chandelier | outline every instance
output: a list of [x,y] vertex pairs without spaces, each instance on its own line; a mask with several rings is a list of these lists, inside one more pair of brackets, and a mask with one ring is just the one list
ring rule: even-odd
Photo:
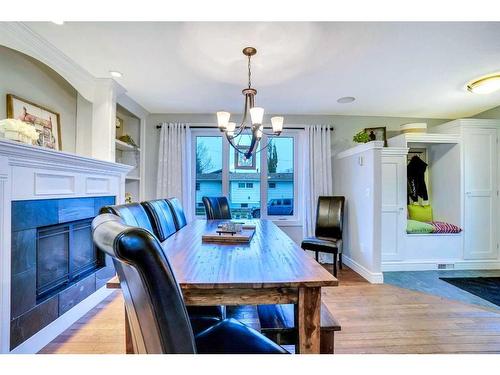
[[[244,109],[241,122],[237,127],[235,122],[230,122],[230,113],[221,111],[217,113],[218,128],[224,133],[228,141],[235,150],[244,155],[247,160],[254,154],[261,151],[267,147],[267,144],[259,149],[259,145],[264,134],[279,136],[283,129],[283,124],[284,118],[280,116],[271,117],[272,133],[265,133],[263,124],[264,108],[260,107],[255,107],[255,97],[258,91],[251,87],[251,57],[255,55],[258,51],[253,47],[245,47],[242,52],[248,59],[248,87],[241,91],[245,97]],[[251,137],[250,144],[242,144],[242,137]]]

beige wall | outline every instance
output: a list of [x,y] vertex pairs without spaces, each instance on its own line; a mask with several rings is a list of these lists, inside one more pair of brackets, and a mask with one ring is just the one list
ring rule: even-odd
[[[82,98],[78,98],[78,93],[72,86],[54,71],[38,61],[19,52],[0,46],[0,119],[6,118],[6,94],[13,94],[46,107],[60,114],[61,122],[61,129],[62,147],[64,151],[75,152],[76,143],[77,105],[79,101],[85,104],[87,109],[80,111],[84,116],[79,119],[83,126],[89,113],[88,108],[91,104]],[[91,109],[89,118],[91,122]]]
[[491,109],[477,114],[473,116],[473,118],[488,119],[500,119],[500,106],[498,106]]

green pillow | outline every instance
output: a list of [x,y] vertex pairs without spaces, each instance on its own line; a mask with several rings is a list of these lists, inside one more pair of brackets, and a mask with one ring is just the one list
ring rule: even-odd
[[433,221],[432,211],[432,207],[430,205],[422,206],[414,204],[412,205],[408,205],[408,213],[409,219],[424,222],[429,222]]
[[407,233],[412,234],[424,234],[431,233],[435,230],[434,229],[433,225],[426,223],[414,220],[409,219],[408,221],[407,219]]

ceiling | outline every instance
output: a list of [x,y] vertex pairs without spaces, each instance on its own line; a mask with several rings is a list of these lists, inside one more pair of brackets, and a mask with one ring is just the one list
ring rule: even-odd
[[[247,84],[246,61],[240,50],[247,45],[256,47],[258,52],[252,61],[252,82],[258,93],[255,101],[269,113],[298,114],[326,114],[450,118],[469,116],[500,104],[500,92],[488,95],[473,95],[463,88],[470,79],[500,70],[500,23],[447,22],[381,23],[357,22],[296,23],[148,22],[69,22],[60,26],[49,22],[28,22],[28,26],[96,77],[109,77],[109,70],[118,70],[124,75],[116,80],[126,88],[128,95],[151,113],[212,113],[218,110],[241,112],[243,103],[241,91]],[[346,96],[357,97],[353,103],[339,104],[336,99]]]

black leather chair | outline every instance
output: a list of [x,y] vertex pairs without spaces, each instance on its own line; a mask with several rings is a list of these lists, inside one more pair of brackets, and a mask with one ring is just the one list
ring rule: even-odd
[[230,209],[227,197],[211,197],[203,196],[202,199],[205,208],[206,216],[207,220],[228,219],[232,218]]
[[185,216],[184,211],[180,202],[177,198],[168,198],[166,200],[174,216],[175,225],[177,229],[178,230],[185,226],[187,223],[186,217]]
[[302,242],[301,247],[305,250],[310,250],[315,252],[316,259],[318,262],[318,253],[321,252],[333,254],[333,260],[334,264],[333,271],[334,276],[337,276],[337,256],[339,259],[339,266],[342,270],[342,240],[345,197],[341,196],[320,196],[318,200],[316,218],[315,237],[305,238]]
[[156,235],[160,242],[164,241],[173,234],[177,231],[174,216],[169,205],[166,200],[162,199],[158,199],[142,202],[141,204],[144,208],[151,222]]
[[233,319],[226,319],[195,335],[192,328],[183,300],[181,291],[170,265],[157,238],[150,232],[141,228],[124,225],[122,219],[113,214],[101,214],[94,219],[92,225],[94,243],[99,249],[112,257],[119,277],[128,316],[134,350],[137,354],[198,353],[228,353],[241,354],[245,353],[262,354],[267,353],[276,354],[287,353],[284,349],[256,331]]
[[[168,203],[166,199],[159,199],[142,202],[141,203],[151,221],[154,232],[161,243],[177,231],[175,223],[175,214]],[[192,318],[205,318],[209,317],[224,318],[226,313],[224,306],[189,306],[188,309],[189,316]],[[121,216],[119,212],[117,216]]]

